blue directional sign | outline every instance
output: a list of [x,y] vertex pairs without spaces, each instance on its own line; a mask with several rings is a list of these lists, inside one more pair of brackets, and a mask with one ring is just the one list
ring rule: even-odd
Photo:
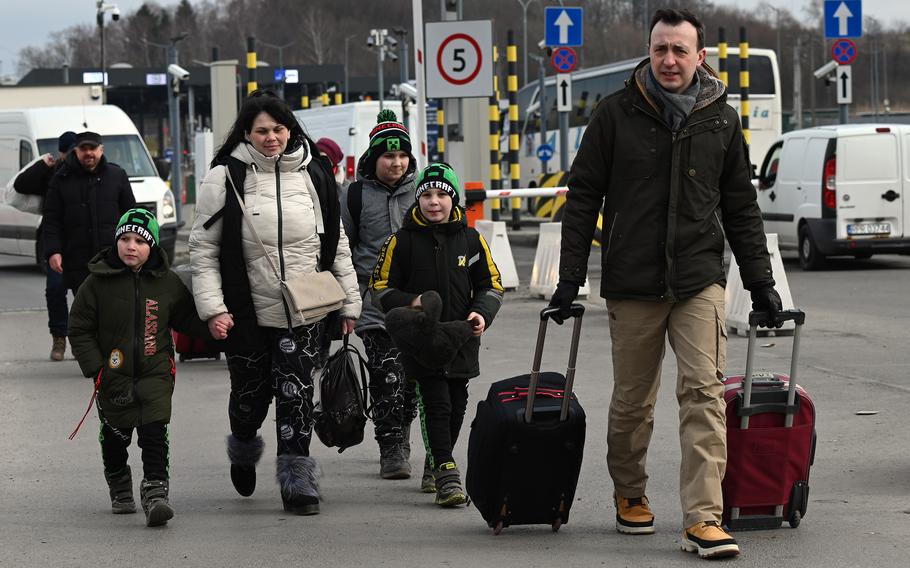
[[862,37],[862,0],[825,0],[824,7],[825,29],[825,37],[829,39]]
[[567,46],[583,46],[583,9],[579,7],[545,7],[545,44],[552,47]]
[[538,147],[536,154],[539,160],[545,162],[551,160],[555,152],[553,146],[547,144],[543,144]]
[[278,83],[280,83],[284,82],[285,78],[285,69],[280,68],[276,68],[275,70],[274,68],[274,81]]

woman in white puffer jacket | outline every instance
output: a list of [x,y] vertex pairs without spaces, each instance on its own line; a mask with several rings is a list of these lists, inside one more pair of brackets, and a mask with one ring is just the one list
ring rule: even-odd
[[[265,445],[259,432],[273,395],[276,401],[277,475],[285,510],[301,514],[319,513],[318,466],[308,452],[314,424],[312,400],[316,374],[322,365],[329,337],[339,326],[343,334],[351,333],[362,305],[346,235],[341,224],[337,189],[329,166],[319,155],[314,144],[303,132],[287,104],[267,90],[250,94],[198,191],[195,216],[189,242],[196,309],[226,353],[231,382],[228,413],[232,432],[226,439],[232,482],[240,495],[250,496],[256,487],[256,466]],[[314,321],[292,312],[284,300],[278,278],[246,221],[234,190],[234,184],[274,265],[285,281],[309,272],[330,270],[347,294],[340,312]]]

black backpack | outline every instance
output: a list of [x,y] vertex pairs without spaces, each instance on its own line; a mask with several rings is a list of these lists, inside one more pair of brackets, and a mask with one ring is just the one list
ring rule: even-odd
[[321,442],[328,447],[339,447],[339,453],[362,442],[368,414],[369,416],[366,361],[357,349],[348,342],[349,335],[343,335],[343,346],[330,356],[322,372],[320,382],[320,401],[315,420],[315,431]]

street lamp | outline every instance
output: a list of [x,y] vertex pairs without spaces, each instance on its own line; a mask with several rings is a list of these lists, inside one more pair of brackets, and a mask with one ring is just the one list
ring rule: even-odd
[[276,45],[265,42],[260,39],[258,42],[261,45],[278,50],[278,55],[279,67],[282,72],[282,79],[279,84],[278,91],[280,98],[284,99],[284,85],[285,81],[284,74],[285,72],[283,62],[283,50],[295,44],[297,41],[293,41],[280,45]]
[[371,29],[370,35],[367,39],[367,46],[373,48],[377,48],[378,60],[378,77],[379,87],[378,92],[381,111],[383,109],[384,97],[384,89],[383,66],[386,57],[393,61],[398,60],[398,55],[394,52],[394,48],[398,45],[398,41],[391,37],[387,29]]
[[118,21],[120,17],[120,11],[118,6],[113,3],[104,2],[104,0],[97,0],[96,4],[97,8],[96,17],[97,24],[100,32],[100,47],[102,82],[102,102],[106,104],[106,95],[107,79],[106,74],[104,30],[104,13],[110,12],[113,21]]
[[517,0],[522,7],[523,17],[523,69],[522,86],[526,85],[528,81],[528,61],[527,38],[527,7],[535,0]]
[[344,103],[350,102],[349,95],[349,90],[348,53],[348,44],[349,40],[359,36],[359,34],[353,34],[348,36],[344,40]]

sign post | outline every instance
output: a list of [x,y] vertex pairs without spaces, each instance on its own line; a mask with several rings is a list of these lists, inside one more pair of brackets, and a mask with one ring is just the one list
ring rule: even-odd
[[[559,134],[560,168],[563,172],[569,170],[569,145],[568,141],[569,113],[572,109],[571,72],[577,66],[578,58],[571,46],[583,46],[583,8],[558,6],[560,7],[545,7],[545,44],[555,48],[551,60],[552,65],[557,72],[556,85],[557,109],[559,113]],[[546,112],[542,107],[541,112]]]
[[862,37],[862,0],[825,0],[824,7],[825,35],[826,39],[835,39],[832,49],[832,57],[839,65],[835,72],[835,84],[837,91],[837,101],[840,106],[840,123],[847,124],[849,115],[848,105],[852,103],[852,69],[850,65],[856,57],[857,51],[856,44],[848,38]]

